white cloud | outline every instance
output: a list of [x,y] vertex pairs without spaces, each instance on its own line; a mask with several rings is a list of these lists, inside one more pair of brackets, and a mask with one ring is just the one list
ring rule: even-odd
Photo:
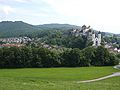
[[[8,15],[13,12],[15,13],[10,15],[14,17],[13,19],[14,19],[16,15],[17,18],[25,17],[23,18],[28,18],[28,21],[31,20],[33,24],[37,22],[43,22],[47,23],[51,22],[60,23],[67,23],[71,24],[80,25],[85,24],[90,25],[94,28],[99,30],[112,32],[116,33],[120,33],[120,24],[119,26],[120,20],[120,11],[119,13],[120,5],[120,0],[0,0],[0,13],[1,11],[3,12],[7,15]],[[30,4],[27,3],[31,2],[30,3]],[[37,18],[36,20],[35,17]],[[34,18],[35,20],[34,22]],[[13,7],[15,8],[12,8]],[[39,21],[40,20],[42,21]]]
[[31,2],[31,0],[14,0],[21,3],[24,3]]
[[113,16],[115,13],[117,17],[120,15],[119,11],[118,13],[120,6],[119,4],[120,2],[119,0],[43,0],[45,1],[51,5],[56,11],[57,12],[63,15],[68,16],[80,16],[90,18],[92,17],[97,18],[107,18]]
[[3,6],[1,9],[1,11],[5,13],[7,15],[8,15],[13,12],[14,12],[14,8],[13,8],[9,6]]
[[[120,24],[120,13],[119,11],[120,7],[119,3],[120,5],[120,0],[43,0],[47,3],[52,6],[54,10],[62,16],[65,16],[70,18],[71,16],[71,18],[76,17],[80,20],[81,24],[83,23],[86,24],[94,26],[99,27],[99,25],[104,27],[109,26],[109,27],[112,26],[112,28],[117,26],[118,28],[118,25],[120,30],[119,22]],[[114,32],[120,32],[116,27],[116,31],[115,29]],[[81,18],[84,21],[82,22],[81,23]],[[74,19],[73,22],[75,23]],[[112,30],[110,31],[112,32],[113,32]],[[78,24],[80,24],[79,22]],[[108,29],[110,30],[110,28]]]

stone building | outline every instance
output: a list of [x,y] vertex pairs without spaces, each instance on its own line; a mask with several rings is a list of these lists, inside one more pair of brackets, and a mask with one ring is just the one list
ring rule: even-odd
[[92,41],[93,43],[92,47],[93,46],[100,46],[101,44],[101,32],[95,33],[93,29],[89,26],[88,27],[84,25],[80,28],[82,29],[73,29],[71,32],[71,34],[75,36],[76,37],[81,36],[85,36],[86,37],[88,41]]

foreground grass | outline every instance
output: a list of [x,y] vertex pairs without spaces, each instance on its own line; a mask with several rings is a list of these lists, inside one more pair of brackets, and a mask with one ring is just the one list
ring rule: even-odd
[[100,77],[111,74],[114,72],[116,72],[119,70],[116,70],[111,67],[85,67],[81,68],[50,68],[32,69],[0,69],[0,90],[119,90],[120,86],[120,77],[116,77],[108,79],[101,81],[89,83],[80,84],[76,83],[77,81],[84,80],[99,78]]

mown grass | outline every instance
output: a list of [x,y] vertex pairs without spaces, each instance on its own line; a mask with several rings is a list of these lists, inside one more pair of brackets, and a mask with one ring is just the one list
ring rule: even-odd
[[107,75],[114,73],[112,72],[116,72],[119,70],[116,70],[111,67],[84,67],[80,68],[38,68],[40,69],[36,68],[32,69],[31,68],[19,69],[0,69],[0,90],[119,90],[120,86],[120,77],[116,77],[100,81],[96,82],[88,83],[82,83],[84,84],[77,83],[77,81],[84,80],[92,79],[101,77]]

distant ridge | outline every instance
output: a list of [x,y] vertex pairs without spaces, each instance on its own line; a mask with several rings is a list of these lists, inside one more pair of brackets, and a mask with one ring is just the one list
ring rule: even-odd
[[40,30],[41,30],[41,29],[33,25],[31,25],[21,21],[14,21],[16,22],[8,21],[3,21],[1,22],[0,23],[0,37],[6,37],[17,36],[30,33]]
[[[50,30],[64,30],[75,29],[79,29],[82,27],[79,26],[67,24],[60,24],[56,23],[48,24],[37,25],[33,25],[26,23],[22,21],[13,21],[15,22],[11,21],[4,21],[0,22],[0,37],[17,37],[21,35],[26,35],[34,33],[39,33],[37,32],[41,33],[41,31]],[[113,35],[113,33],[103,32],[104,34],[109,36]],[[120,36],[119,33],[118,35]]]
[[17,36],[29,34],[41,31],[42,30],[54,30],[54,29],[58,30],[56,29],[61,30],[66,30],[74,28],[81,28],[78,26],[66,24],[49,24],[37,25],[33,25],[26,23],[22,21],[13,21],[15,22],[11,21],[3,21],[1,22],[0,23],[0,37],[16,37]]
[[61,29],[63,30],[66,29],[64,30],[68,29],[66,30],[74,28],[75,29],[80,29],[82,27],[79,26],[67,24],[63,24],[53,23],[52,24],[48,24],[38,25],[37,26],[41,28],[45,28],[54,29],[52,28],[57,29]]

